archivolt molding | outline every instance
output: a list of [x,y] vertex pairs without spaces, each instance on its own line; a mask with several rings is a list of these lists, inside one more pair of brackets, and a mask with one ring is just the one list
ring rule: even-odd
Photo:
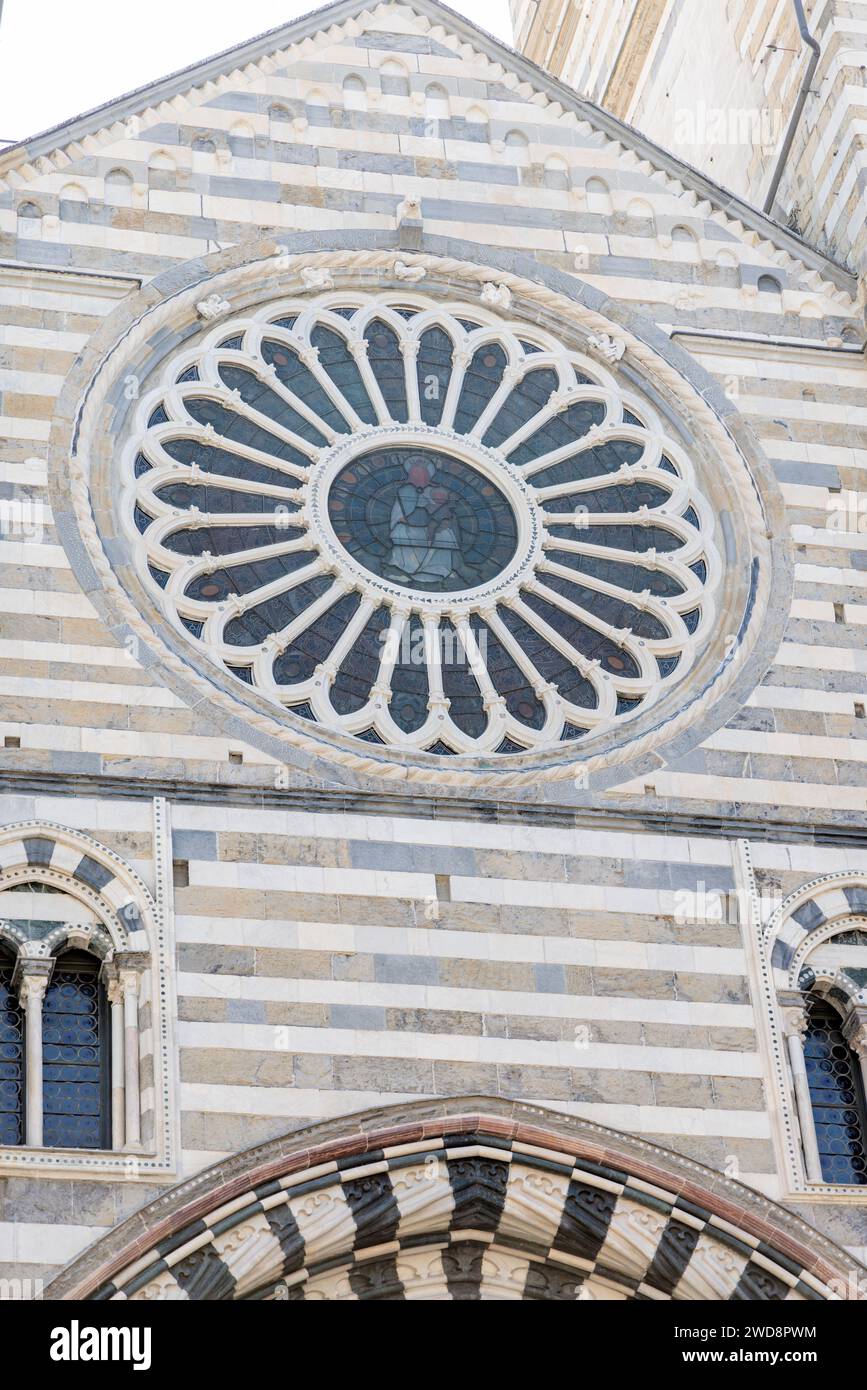
[[[250,729],[266,739],[269,753],[289,744],[301,754],[319,754],[361,781],[388,779],[445,788],[467,785],[519,789],[537,783],[541,766],[552,781],[575,777],[575,759],[557,752],[541,763],[537,754],[518,755],[493,769],[463,760],[416,753],[410,762],[337,735],[326,739],[321,730],[297,720],[279,722],[254,692],[229,691],[194,670],[166,626],[161,640],[158,610],[150,606],[150,621],[141,615],[151,600],[134,603],[106,557],[91,505],[110,511],[114,499],[108,477],[120,406],[117,381],[111,407],[103,399],[110,380],[149,356],[148,344],[162,331],[185,337],[196,331],[203,290],[201,280],[178,291],[176,276],[164,298],[156,282],[102,326],[84,360],[88,367],[72,377],[60,414],[72,422],[72,449],[69,424],[59,419],[53,436],[54,480],[61,491],[68,488],[79,532],[102,588],[130,631],[152,648],[158,642],[164,667],[183,685],[232,718],[242,701]],[[783,579],[769,542],[775,524],[728,426],[737,414],[708,377],[705,389],[696,390],[666,357],[598,310],[520,274],[453,257],[402,252],[402,261],[425,270],[425,291],[480,304],[483,287],[494,281],[507,287],[513,310],[555,333],[571,322],[586,339],[613,330],[626,346],[625,366],[637,368],[646,382],[688,419],[693,433],[724,466],[713,470],[729,501],[715,504],[737,516],[737,556],[729,561],[727,602],[743,614],[740,631],[720,632],[697,670],[705,673],[695,698],[661,703],[652,713],[653,727],[636,720],[630,740],[619,732],[582,746],[582,786],[606,769],[634,767],[701,719],[735,686],[759,641],[772,587]],[[394,285],[395,251],[364,249],[295,254],[270,242],[270,255],[252,249],[215,259],[232,268],[216,271],[205,284],[238,314],[265,300],[308,295],[311,271],[319,289],[324,275],[336,286]],[[79,390],[89,380],[83,405]]]
[[484,1299],[609,1299],[813,1300],[867,1297],[861,1267],[797,1217],[745,1188],[675,1154],[588,1123],[520,1104],[476,1097],[375,1111],[313,1127],[237,1156],[176,1187],[97,1243],[53,1282],[46,1295],[55,1299],[199,1300]]
[[[0,1169],[5,1172],[26,1171],[84,1174],[121,1174],[139,1180],[169,1174],[174,1170],[175,1098],[172,1058],[172,1021],[167,1012],[171,947],[168,927],[154,898],[141,876],[119,855],[88,834],[52,821],[36,819],[9,824],[0,829],[0,891],[29,883],[48,884],[93,910],[97,923],[59,923],[43,936],[28,939],[26,930],[11,922],[0,922],[0,937],[7,942],[22,967],[29,961],[38,972],[65,942],[89,949],[114,968],[120,966],[138,979],[137,998],[151,1009],[151,1026],[138,1042],[143,1056],[153,1056],[152,1098],[141,1107],[149,1129],[141,1152],[132,1153],[77,1150],[8,1148],[0,1152]],[[155,825],[162,813],[159,799],[154,806]]]
[[[215,60],[202,65],[210,70],[203,81],[194,81],[184,92],[174,92],[156,105],[128,106],[121,117],[115,114],[121,102],[108,104],[105,124],[88,130],[82,145],[77,139],[63,142],[63,128],[57,131],[61,144],[30,157],[27,142],[0,155],[0,185],[18,190],[58,170],[65,172],[87,152],[129,138],[129,120],[137,121],[136,130],[175,119],[231,90],[260,89],[274,72],[315,55],[324,44],[350,41],[378,22],[404,11],[417,28],[489,80],[498,82],[531,108],[546,111],[562,122],[602,139],[608,168],[611,157],[627,170],[637,170],[680,199],[697,214],[730,229],[738,238],[746,241],[773,266],[794,271],[806,287],[826,296],[846,313],[858,304],[855,289],[848,291],[773,239],[773,224],[757,217],[761,227],[750,226],[731,212],[732,197],[708,182],[703,191],[690,187],[688,179],[695,172],[683,165],[679,175],[670,168],[665,153],[559,83],[555,94],[543,88],[554,81],[537,69],[538,80],[531,82],[419,7],[384,3],[356,11],[328,23],[331,6],[307,21],[319,27],[281,48],[257,56],[224,72],[210,71]],[[630,135],[641,140],[640,152],[626,143]],[[144,101],[161,84],[152,84],[140,94]],[[747,218],[754,210],[743,204]]]
[[[802,974],[812,952],[841,932],[861,925],[867,905],[867,875],[849,870],[818,876],[793,891],[770,915],[764,918],[748,841],[739,841],[737,859],[749,909],[745,944],[754,968],[758,999],[757,1024],[765,1043],[765,1053],[770,1074],[769,1114],[781,1173],[785,1173],[791,1198],[863,1207],[865,1187],[808,1180],[792,1063],[790,1033],[799,1037],[804,1025]],[[847,1023],[863,1024],[867,995],[845,973],[820,971],[815,973],[819,991],[825,994]]]
[[813,879],[789,895],[769,919],[762,932],[766,957],[770,961],[776,989],[797,988],[801,969],[810,952],[842,930],[859,925],[857,919],[867,911],[867,875],[853,871],[840,871]]

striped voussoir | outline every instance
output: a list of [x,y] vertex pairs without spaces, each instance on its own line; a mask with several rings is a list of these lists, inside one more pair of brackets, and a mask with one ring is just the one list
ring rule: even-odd
[[788,976],[800,951],[809,938],[819,939],[814,935],[844,918],[848,924],[853,917],[867,917],[867,882],[862,874],[839,872],[815,880],[802,887],[785,902],[771,920],[766,931],[766,938],[771,947],[771,961],[778,987],[783,988],[789,982]]
[[[302,1131],[293,1138],[304,1146],[262,1162],[275,1146],[262,1146],[242,1182],[235,1160],[232,1181],[197,1197],[195,1179],[183,1185],[184,1205],[167,1219],[165,1197],[133,1219],[131,1239],[116,1231],[58,1278],[52,1298],[225,1300],[456,1299],[808,1300],[834,1298],[845,1284],[844,1268],[808,1249],[796,1219],[731,1182],[720,1196],[720,1179],[698,1165],[591,1125],[548,1114],[556,1129],[540,1129],[540,1110],[492,1100],[490,1113],[461,1114],[456,1105],[441,1101],[439,1121],[430,1121],[431,1104],[402,1108],[399,1124],[358,1132],[321,1146],[311,1147]],[[407,1115],[427,1107],[427,1117],[414,1123]]]

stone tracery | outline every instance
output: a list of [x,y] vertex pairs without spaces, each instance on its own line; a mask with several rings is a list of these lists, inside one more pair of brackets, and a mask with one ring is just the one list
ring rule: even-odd
[[374,743],[440,753],[517,752],[572,741],[626,719],[687,673],[712,624],[720,563],[711,538],[713,519],[688,459],[647,402],[624,392],[605,366],[560,344],[547,332],[503,320],[487,308],[457,304],[448,309],[417,293],[383,296],[333,291],[225,319],[142,400],[126,460],[126,514],[142,574],[172,621],[230,673],[306,719]]

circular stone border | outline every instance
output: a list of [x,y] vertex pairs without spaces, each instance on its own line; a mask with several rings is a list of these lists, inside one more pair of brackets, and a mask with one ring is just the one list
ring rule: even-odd
[[[728,720],[760,681],[778,648],[790,607],[793,569],[779,484],[748,427],[714,378],[652,323],[571,276],[542,266],[528,257],[434,237],[423,237],[421,252],[402,251],[396,234],[334,233],[325,252],[321,236],[297,235],[245,245],[172,268],[123,301],[94,334],[71,370],[57,407],[48,450],[50,492],[59,535],[77,578],[119,643],[126,643],[184,702],[197,705],[215,728],[323,781],[369,791],[401,783],[443,794],[486,789],[537,799],[542,782],[545,800],[580,801],[575,792],[611,787],[681,756]],[[272,706],[214,669],[206,675],[190,662],[191,653],[145,594],[137,607],[128,594],[139,586],[122,539],[98,532],[94,512],[112,513],[111,464],[131,399],[126,390],[205,327],[198,305],[224,303],[231,314],[267,300],[320,292],[325,283],[405,293],[404,267],[425,272],[425,292],[476,301],[494,290],[513,302],[511,312],[563,337],[571,329],[579,350],[607,355],[613,341],[626,355],[620,370],[636,376],[690,447],[727,466],[715,471],[729,503],[717,512],[726,549],[726,610],[742,614],[738,632],[720,633],[692,673],[693,693],[684,705],[682,687],[628,726],[582,742],[579,755],[564,747],[495,759],[463,754],[445,761],[433,754],[392,752],[290,717],[278,721]]]

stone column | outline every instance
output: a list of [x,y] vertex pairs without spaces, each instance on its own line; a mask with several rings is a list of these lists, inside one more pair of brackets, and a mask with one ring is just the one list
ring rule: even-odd
[[25,1010],[25,1093],[26,1097],[25,1142],[28,1147],[43,1147],[43,1052],[42,1035],[43,1001],[54,964],[53,958],[18,956],[15,973],[20,1006]]
[[138,1149],[141,1143],[141,1111],[139,1061],[139,1010],[140,976],[138,968],[127,968],[120,959],[118,963],[119,967],[118,978],[123,1001],[124,1044],[123,1048],[124,1066],[123,1090],[124,1094],[125,1149]]
[[111,1147],[116,1150],[124,1148],[125,1138],[125,1024],[123,990],[116,965],[112,962],[102,966],[101,974],[110,1006],[111,1038],[110,1070],[111,1078]]
[[782,1008],[783,1024],[792,1076],[807,1181],[822,1182],[823,1178],[803,1049],[803,1039],[808,1027],[808,1021],[803,995],[798,991],[787,991],[785,996],[779,997]]

